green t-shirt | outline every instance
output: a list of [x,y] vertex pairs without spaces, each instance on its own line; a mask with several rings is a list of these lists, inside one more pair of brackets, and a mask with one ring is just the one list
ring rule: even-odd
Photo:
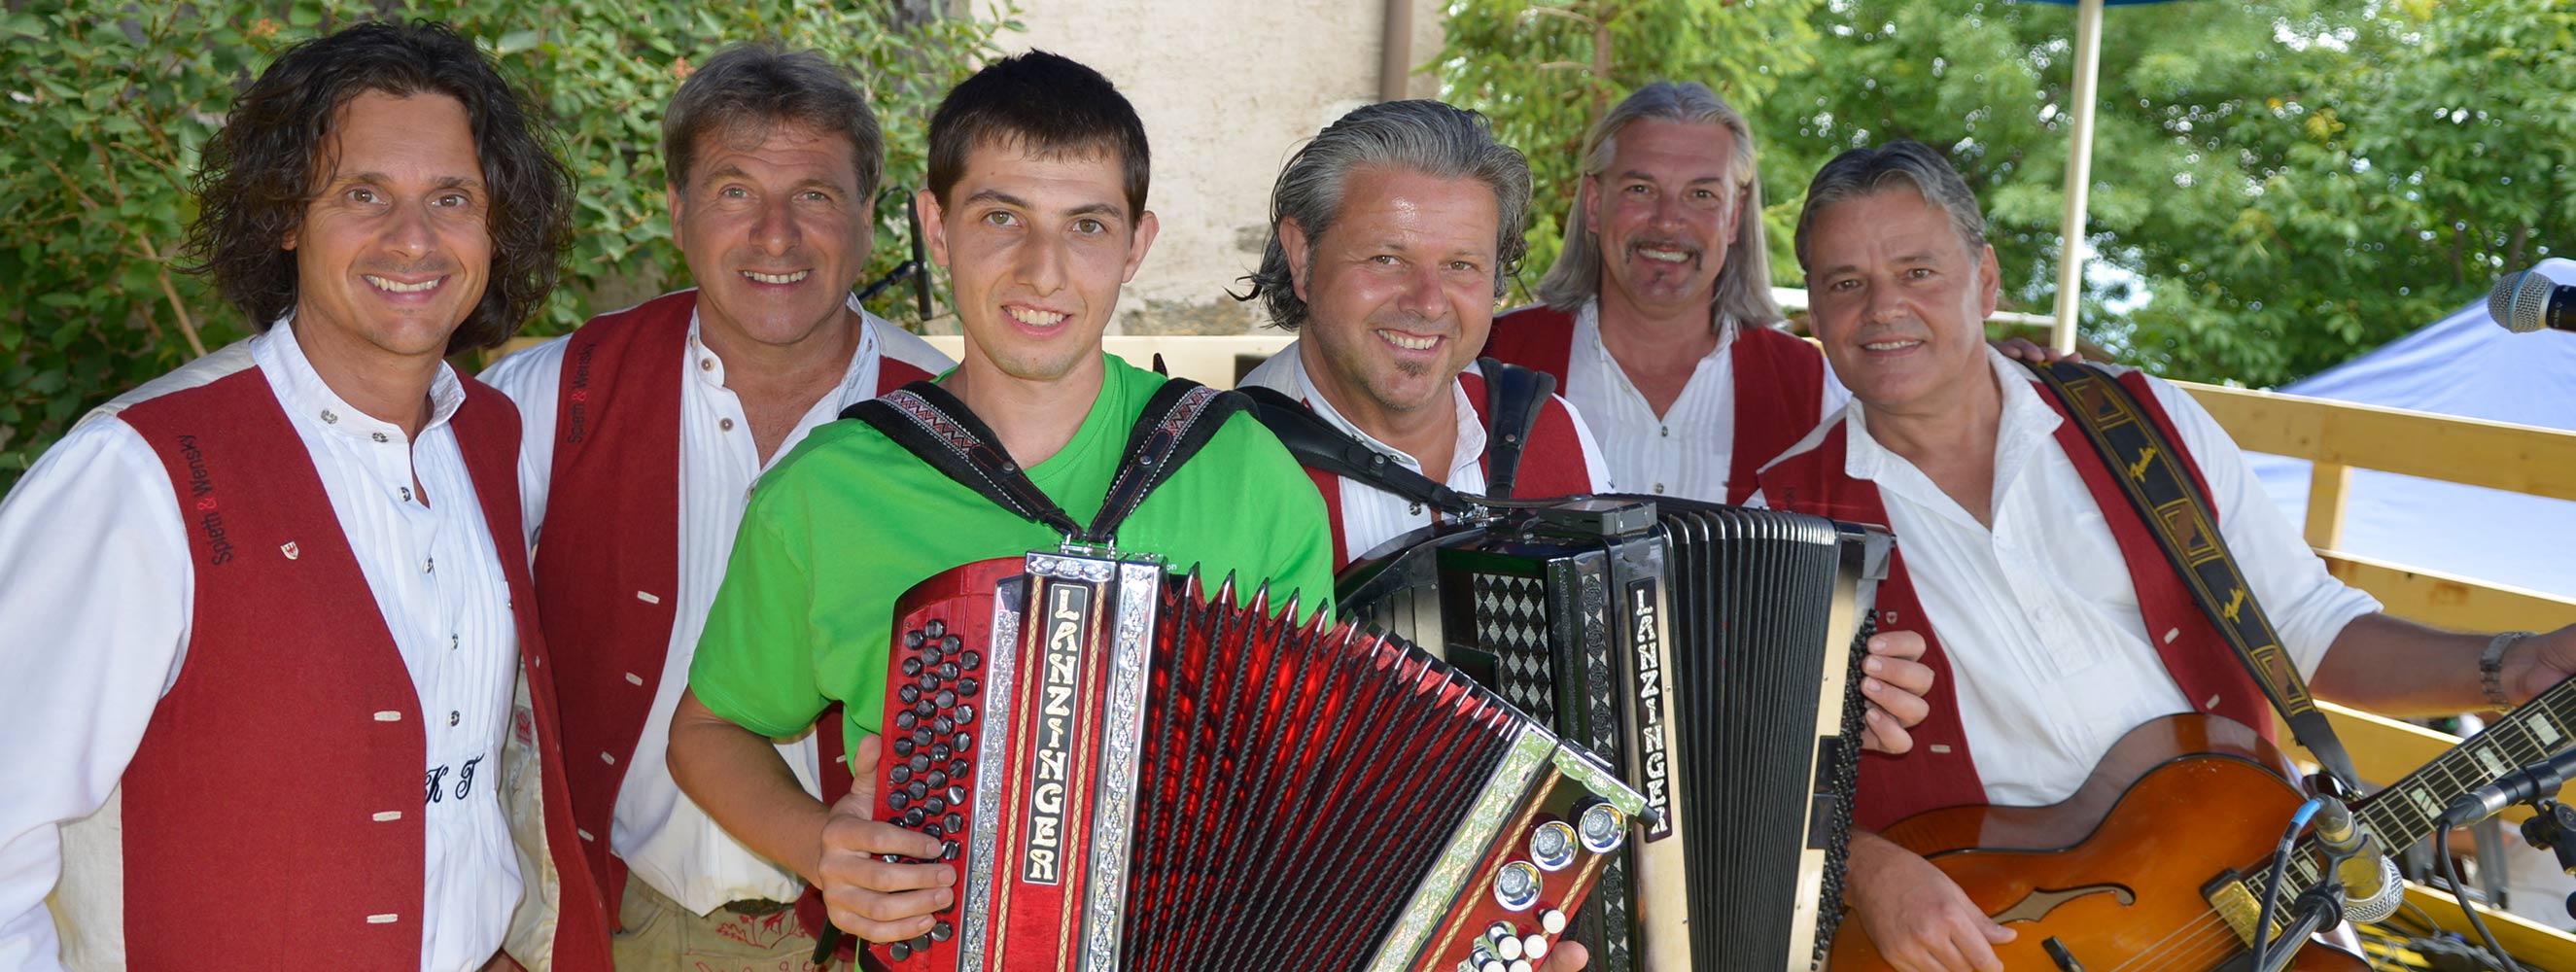
[[[1063,540],[1055,531],[1020,518],[944,475],[861,421],[841,421],[818,428],[759,481],[690,669],[690,689],[711,712],[772,738],[797,735],[835,699],[845,704],[845,737],[853,744],[881,723],[895,600],[917,583],[958,565],[1055,547]],[[1284,447],[1249,414],[1236,414],[1199,452],[1148,497],[1116,532],[1120,550],[1161,554],[1175,570],[1197,564],[1211,585],[1232,571],[1247,598],[1259,579],[1270,579],[1274,606],[1300,590],[1300,614],[1310,613],[1331,595],[1331,540],[1321,496]],[[1102,505],[1134,423],[1164,378],[1106,354],[1106,379],[1085,420],[1062,450],[1026,473],[1077,522],[1088,523]]]

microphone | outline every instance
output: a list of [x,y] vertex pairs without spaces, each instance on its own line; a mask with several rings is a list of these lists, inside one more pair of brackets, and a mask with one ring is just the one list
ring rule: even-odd
[[2517,769],[2494,782],[2463,795],[2444,810],[2440,822],[2454,827],[2474,824],[2496,814],[2509,805],[2555,794],[2576,770],[2576,748],[2571,748]]
[[2357,924],[2378,923],[2396,912],[2403,900],[2404,880],[2374,835],[2354,817],[2340,800],[2327,798],[2318,816],[2315,833],[2319,843],[2330,855],[2346,855],[2337,866],[2337,876],[2343,885],[2344,917]]
[[2576,286],[2558,285],[2548,278],[2526,270],[2502,277],[2491,293],[2488,303],[2489,315],[2500,325],[2516,333],[2528,333],[2546,328],[2564,331],[2576,331]]

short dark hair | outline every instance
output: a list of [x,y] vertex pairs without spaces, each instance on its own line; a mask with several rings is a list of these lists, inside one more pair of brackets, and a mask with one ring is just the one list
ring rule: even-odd
[[432,93],[456,99],[465,109],[490,202],[486,225],[494,246],[490,278],[480,301],[449,339],[448,353],[491,348],[507,340],[550,294],[569,243],[574,177],[551,150],[552,133],[533,106],[468,39],[439,23],[365,23],[288,48],[237,97],[224,127],[206,144],[194,184],[201,210],[188,229],[185,271],[210,275],[219,291],[263,331],[298,303],[297,256],[280,244],[297,230],[323,174],[324,153],[342,108],[363,93],[380,92],[400,97]]
[[981,145],[1012,147],[1040,157],[1053,158],[1111,154],[1121,163],[1130,219],[1137,218],[1145,209],[1149,178],[1149,157],[1144,127],[1129,101],[1099,72],[1060,55],[1034,50],[989,64],[950,91],[933,116],[929,129],[928,187],[943,205],[950,203],[949,192],[963,176],[969,151]]
[[848,74],[814,51],[789,52],[774,42],[755,42],[728,47],[697,68],[675,93],[664,114],[661,138],[668,184],[685,188],[694,165],[700,137],[713,131],[718,137],[759,139],[771,125],[792,124],[849,139],[853,149],[861,202],[872,199],[882,177],[885,149],[879,122]]

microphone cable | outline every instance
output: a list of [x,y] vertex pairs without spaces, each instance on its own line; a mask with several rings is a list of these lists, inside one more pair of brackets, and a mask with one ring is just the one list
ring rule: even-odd
[[2432,851],[2444,879],[2451,885],[2451,889],[2462,911],[2500,967],[2500,972],[2522,972],[2517,963],[2501,946],[2472,903],[2456,869],[2456,864],[2447,844],[2447,836],[2457,828],[2453,825],[2438,828],[2430,838]]
[[2271,926],[2275,911],[2277,898],[2296,837],[2306,828],[2311,819],[2324,806],[2325,796],[2312,796],[2293,813],[2277,847],[2262,887],[2257,919],[2252,937],[2252,968],[2258,972],[2264,969],[2268,944],[2272,936]]

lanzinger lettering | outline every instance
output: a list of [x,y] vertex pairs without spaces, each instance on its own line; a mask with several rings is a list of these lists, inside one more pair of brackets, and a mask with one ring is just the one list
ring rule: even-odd
[[1047,630],[1041,659],[1040,718],[1026,833],[1022,880],[1052,885],[1060,883],[1060,867],[1073,744],[1074,709],[1083,639],[1091,613],[1090,590],[1073,583],[1050,583],[1045,589]]
[[177,439],[188,474],[189,507],[197,512],[197,524],[207,540],[209,566],[219,566],[233,560],[234,548],[229,540],[204,455],[193,436],[181,435]]
[[1670,789],[1670,755],[1666,750],[1664,672],[1661,667],[1660,623],[1657,582],[1649,579],[1632,582],[1629,587],[1631,644],[1635,670],[1635,710],[1641,742],[1640,748],[1641,778],[1638,787],[1658,819],[1647,835],[1648,840],[1663,839],[1671,834]]

